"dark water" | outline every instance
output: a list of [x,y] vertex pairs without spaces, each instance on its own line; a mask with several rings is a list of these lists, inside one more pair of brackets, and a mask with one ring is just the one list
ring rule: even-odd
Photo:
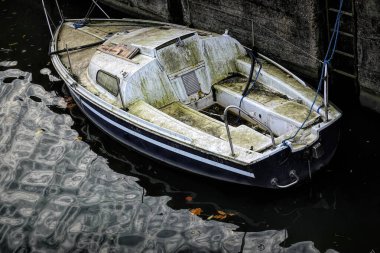
[[[0,62],[17,60],[17,66],[0,68],[0,252],[145,252],[240,252],[295,252],[324,252],[329,249],[341,252],[380,252],[380,210],[379,167],[380,115],[358,106],[349,83],[341,80],[333,83],[332,99],[343,111],[342,139],[336,155],[329,166],[313,177],[312,182],[288,191],[270,191],[227,184],[181,172],[151,160],[114,142],[84,118],[80,111],[72,103],[62,82],[50,82],[47,75],[40,74],[41,69],[50,68],[55,75],[47,54],[50,37],[43,14],[40,1],[0,0]],[[83,17],[90,3],[84,1],[73,1],[62,2],[67,17]],[[218,210],[229,214],[225,220],[207,219],[218,214]],[[188,210],[200,207],[203,211],[199,217],[191,214]],[[113,17],[123,17],[120,13],[111,12]]]

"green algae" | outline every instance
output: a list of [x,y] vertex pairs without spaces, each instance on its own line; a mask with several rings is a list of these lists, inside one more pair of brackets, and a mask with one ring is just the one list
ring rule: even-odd
[[204,132],[219,138],[224,132],[225,130],[224,124],[207,116],[202,114],[187,107],[179,103],[173,103],[166,107],[161,109],[161,111],[182,122],[190,126],[198,129]]
[[[284,116],[294,120],[298,122],[298,123],[302,123],[305,120],[309,113],[309,108],[304,105],[289,101],[289,102],[286,103],[276,107],[273,110],[278,113]],[[308,121],[318,118],[318,114],[314,112],[311,112],[311,114]]]
[[192,37],[183,41],[183,46],[178,46],[175,44],[169,46],[161,49],[157,51],[157,55],[167,74],[173,74],[178,72],[184,69],[194,67],[198,65],[202,60],[202,56],[199,47],[198,41],[196,37]]

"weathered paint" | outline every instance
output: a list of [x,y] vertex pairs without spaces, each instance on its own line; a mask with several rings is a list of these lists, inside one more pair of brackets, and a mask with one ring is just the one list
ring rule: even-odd
[[226,78],[232,74],[237,72],[236,59],[246,54],[245,50],[236,40],[231,37],[227,35],[222,35],[203,39],[202,44],[204,57],[208,72],[209,78],[209,83],[214,84]]
[[[208,150],[220,155],[230,157],[230,151],[224,123],[210,118],[178,102],[193,103],[205,96],[211,91],[211,86],[215,84],[222,85],[223,89],[217,88],[217,97],[222,105],[238,104],[240,95],[246,84],[247,79],[242,77],[229,80],[224,79],[240,72],[241,76],[247,76],[250,66],[250,60],[246,55],[245,49],[234,39],[228,35],[216,35],[198,36],[195,31],[156,27],[135,29],[132,33],[116,33],[107,43],[126,43],[141,49],[139,54],[130,61],[104,52],[95,52],[90,62],[88,55],[83,61],[89,62],[88,77],[81,75],[82,79],[88,78],[83,83],[88,90],[101,97],[107,97],[106,101],[113,100],[96,82],[96,72],[101,69],[115,75],[120,79],[121,97],[125,106],[129,109],[129,113],[134,115],[163,129],[174,132],[191,140],[191,145],[197,148]],[[313,90],[301,83],[292,76],[265,61],[263,69],[256,87],[243,104],[243,108],[247,108],[247,100],[257,102],[260,106],[255,105],[253,112],[258,117],[262,118],[264,124],[278,127],[278,136],[277,141],[293,133],[306,117]],[[258,153],[252,151],[267,152],[270,145],[270,138],[263,133],[243,125],[238,127],[231,127],[231,135],[238,154],[235,159],[249,163],[260,157]],[[201,92],[187,98],[180,76],[194,70],[201,83]],[[318,136],[302,130],[300,136],[307,141],[305,145],[309,145],[315,141]],[[318,117],[313,111],[311,117],[305,126],[311,125]],[[121,108],[120,99],[115,96],[113,104]],[[186,35],[182,40],[175,38]],[[223,100],[228,93],[230,98]],[[138,38],[135,44],[133,38]],[[86,64],[77,70],[83,69]],[[213,103],[212,99],[206,102]]]
[[157,51],[157,58],[164,68],[166,73],[169,75],[172,75],[179,72],[184,69],[188,69],[196,67],[199,63],[203,61],[199,44],[199,37],[195,35],[191,37],[181,40],[181,45],[179,46],[175,43],[172,44]]

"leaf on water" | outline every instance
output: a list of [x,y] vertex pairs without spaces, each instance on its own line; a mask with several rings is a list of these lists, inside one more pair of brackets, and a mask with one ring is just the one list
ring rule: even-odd
[[220,220],[223,220],[227,218],[227,214],[225,212],[217,210],[217,214],[218,213],[216,216],[215,214],[213,218]]
[[219,214],[209,216],[208,219],[208,220],[212,219],[223,220],[227,218],[228,217],[234,216],[236,214],[232,213],[227,213],[223,211],[217,210],[217,213]]
[[80,136],[78,136],[74,139],[77,141],[82,141],[83,138]]
[[200,216],[199,215],[204,211],[200,208],[196,208],[194,209],[190,209],[190,212],[194,215]]
[[185,199],[186,201],[191,202],[193,199],[193,197],[191,196],[186,196]]

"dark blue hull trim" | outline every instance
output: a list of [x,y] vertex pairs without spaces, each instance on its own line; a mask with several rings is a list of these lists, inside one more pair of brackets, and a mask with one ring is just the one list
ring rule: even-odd
[[191,172],[216,179],[240,184],[256,186],[268,188],[277,188],[271,184],[271,180],[276,177],[281,184],[287,184],[293,179],[289,177],[290,170],[296,170],[297,174],[301,180],[309,178],[310,174],[318,170],[324,165],[328,163],[335,151],[338,142],[339,128],[336,123],[321,132],[321,142],[325,150],[325,155],[318,159],[313,159],[310,154],[310,150],[306,149],[293,154],[288,148],[256,163],[246,166],[241,165],[191,148],[180,144],[140,128],[123,120],[100,108],[90,101],[80,96],[70,87],[68,87],[73,97],[77,104],[86,116],[103,131],[121,143],[135,150],[172,166]]

